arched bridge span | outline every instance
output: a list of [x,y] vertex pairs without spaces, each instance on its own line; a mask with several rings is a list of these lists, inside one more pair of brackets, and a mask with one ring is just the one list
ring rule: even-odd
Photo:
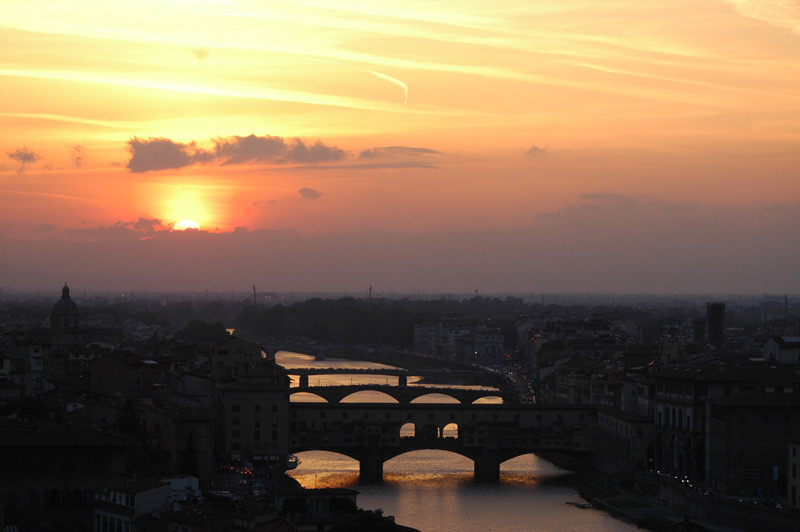
[[319,396],[331,404],[339,403],[345,398],[355,393],[363,391],[376,391],[386,394],[401,404],[409,404],[416,399],[433,394],[440,394],[448,396],[463,404],[470,404],[479,399],[490,397],[500,397],[506,402],[507,398],[500,390],[487,390],[463,388],[452,388],[444,386],[397,386],[374,384],[361,384],[359,385],[325,386],[302,386],[290,388],[290,394],[301,393],[309,393]]
[[[391,404],[346,404],[292,403],[290,409],[290,452],[321,450],[337,452],[359,460],[361,480],[367,482],[382,481],[384,462],[406,452],[424,449],[441,449],[457,453],[473,460],[476,480],[498,481],[501,463],[517,456],[534,452],[551,451],[589,454],[588,420],[594,410],[587,406],[544,407],[534,405]],[[413,423],[418,430],[413,438],[400,437],[400,428],[407,423]],[[458,425],[458,438],[443,437],[444,427],[450,424]]]

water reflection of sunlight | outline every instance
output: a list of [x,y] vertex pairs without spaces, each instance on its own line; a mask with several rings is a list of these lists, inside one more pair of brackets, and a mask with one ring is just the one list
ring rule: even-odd
[[[384,463],[384,483],[393,485],[435,490],[443,487],[470,484],[474,481],[474,465],[472,460],[456,453],[442,450],[424,449],[402,454],[389,460]],[[307,451],[296,454],[300,460],[298,467],[287,473],[306,488],[343,487],[351,487],[359,484],[359,466],[358,461],[337,453],[322,451]],[[537,488],[542,479],[570,473],[533,454],[526,454],[501,463],[500,483],[528,489]]]
[[569,473],[569,471],[561,468],[550,462],[532,453],[528,453],[508,460],[501,464],[501,471],[519,471],[534,472],[545,475],[556,475]]
[[474,468],[472,460],[458,454],[448,451],[428,449],[408,452],[384,462],[384,482],[398,484],[410,484],[434,488],[444,485],[454,485],[467,483],[472,481]]
[[312,489],[334,487],[350,487],[358,483],[359,473],[359,464],[356,460],[340,454],[326,451],[308,451],[297,453],[300,462],[297,468],[287,473],[301,484],[305,488]]

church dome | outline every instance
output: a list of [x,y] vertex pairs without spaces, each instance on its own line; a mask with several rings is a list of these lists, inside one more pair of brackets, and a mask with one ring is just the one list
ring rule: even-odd
[[78,320],[79,312],[77,304],[70,298],[70,290],[66,283],[62,290],[62,295],[61,299],[57,301],[53,307],[51,315],[51,328],[60,329],[74,327],[78,327]]

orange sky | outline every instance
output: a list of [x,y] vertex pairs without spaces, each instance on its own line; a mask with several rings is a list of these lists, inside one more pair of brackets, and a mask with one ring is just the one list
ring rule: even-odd
[[800,6],[794,1],[680,0],[668,3],[504,0],[443,2],[342,0],[334,5],[316,0],[275,5],[259,1],[216,0],[115,2],[30,0],[0,3],[0,235],[18,240],[51,236],[77,240],[111,227],[133,227],[139,219],[160,221],[157,230],[168,230],[179,220],[193,220],[205,231],[229,233],[235,229],[296,231],[300,235],[387,232],[420,235],[441,231],[514,231],[543,226],[544,221],[609,197],[626,196],[639,203],[763,209],[776,205],[790,212],[800,201]]

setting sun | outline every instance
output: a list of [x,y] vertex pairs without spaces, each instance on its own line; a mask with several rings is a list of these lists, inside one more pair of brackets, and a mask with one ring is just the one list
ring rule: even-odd
[[178,230],[182,231],[188,229],[200,229],[200,225],[192,220],[185,219],[176,223],[173,227],[174,230]]

